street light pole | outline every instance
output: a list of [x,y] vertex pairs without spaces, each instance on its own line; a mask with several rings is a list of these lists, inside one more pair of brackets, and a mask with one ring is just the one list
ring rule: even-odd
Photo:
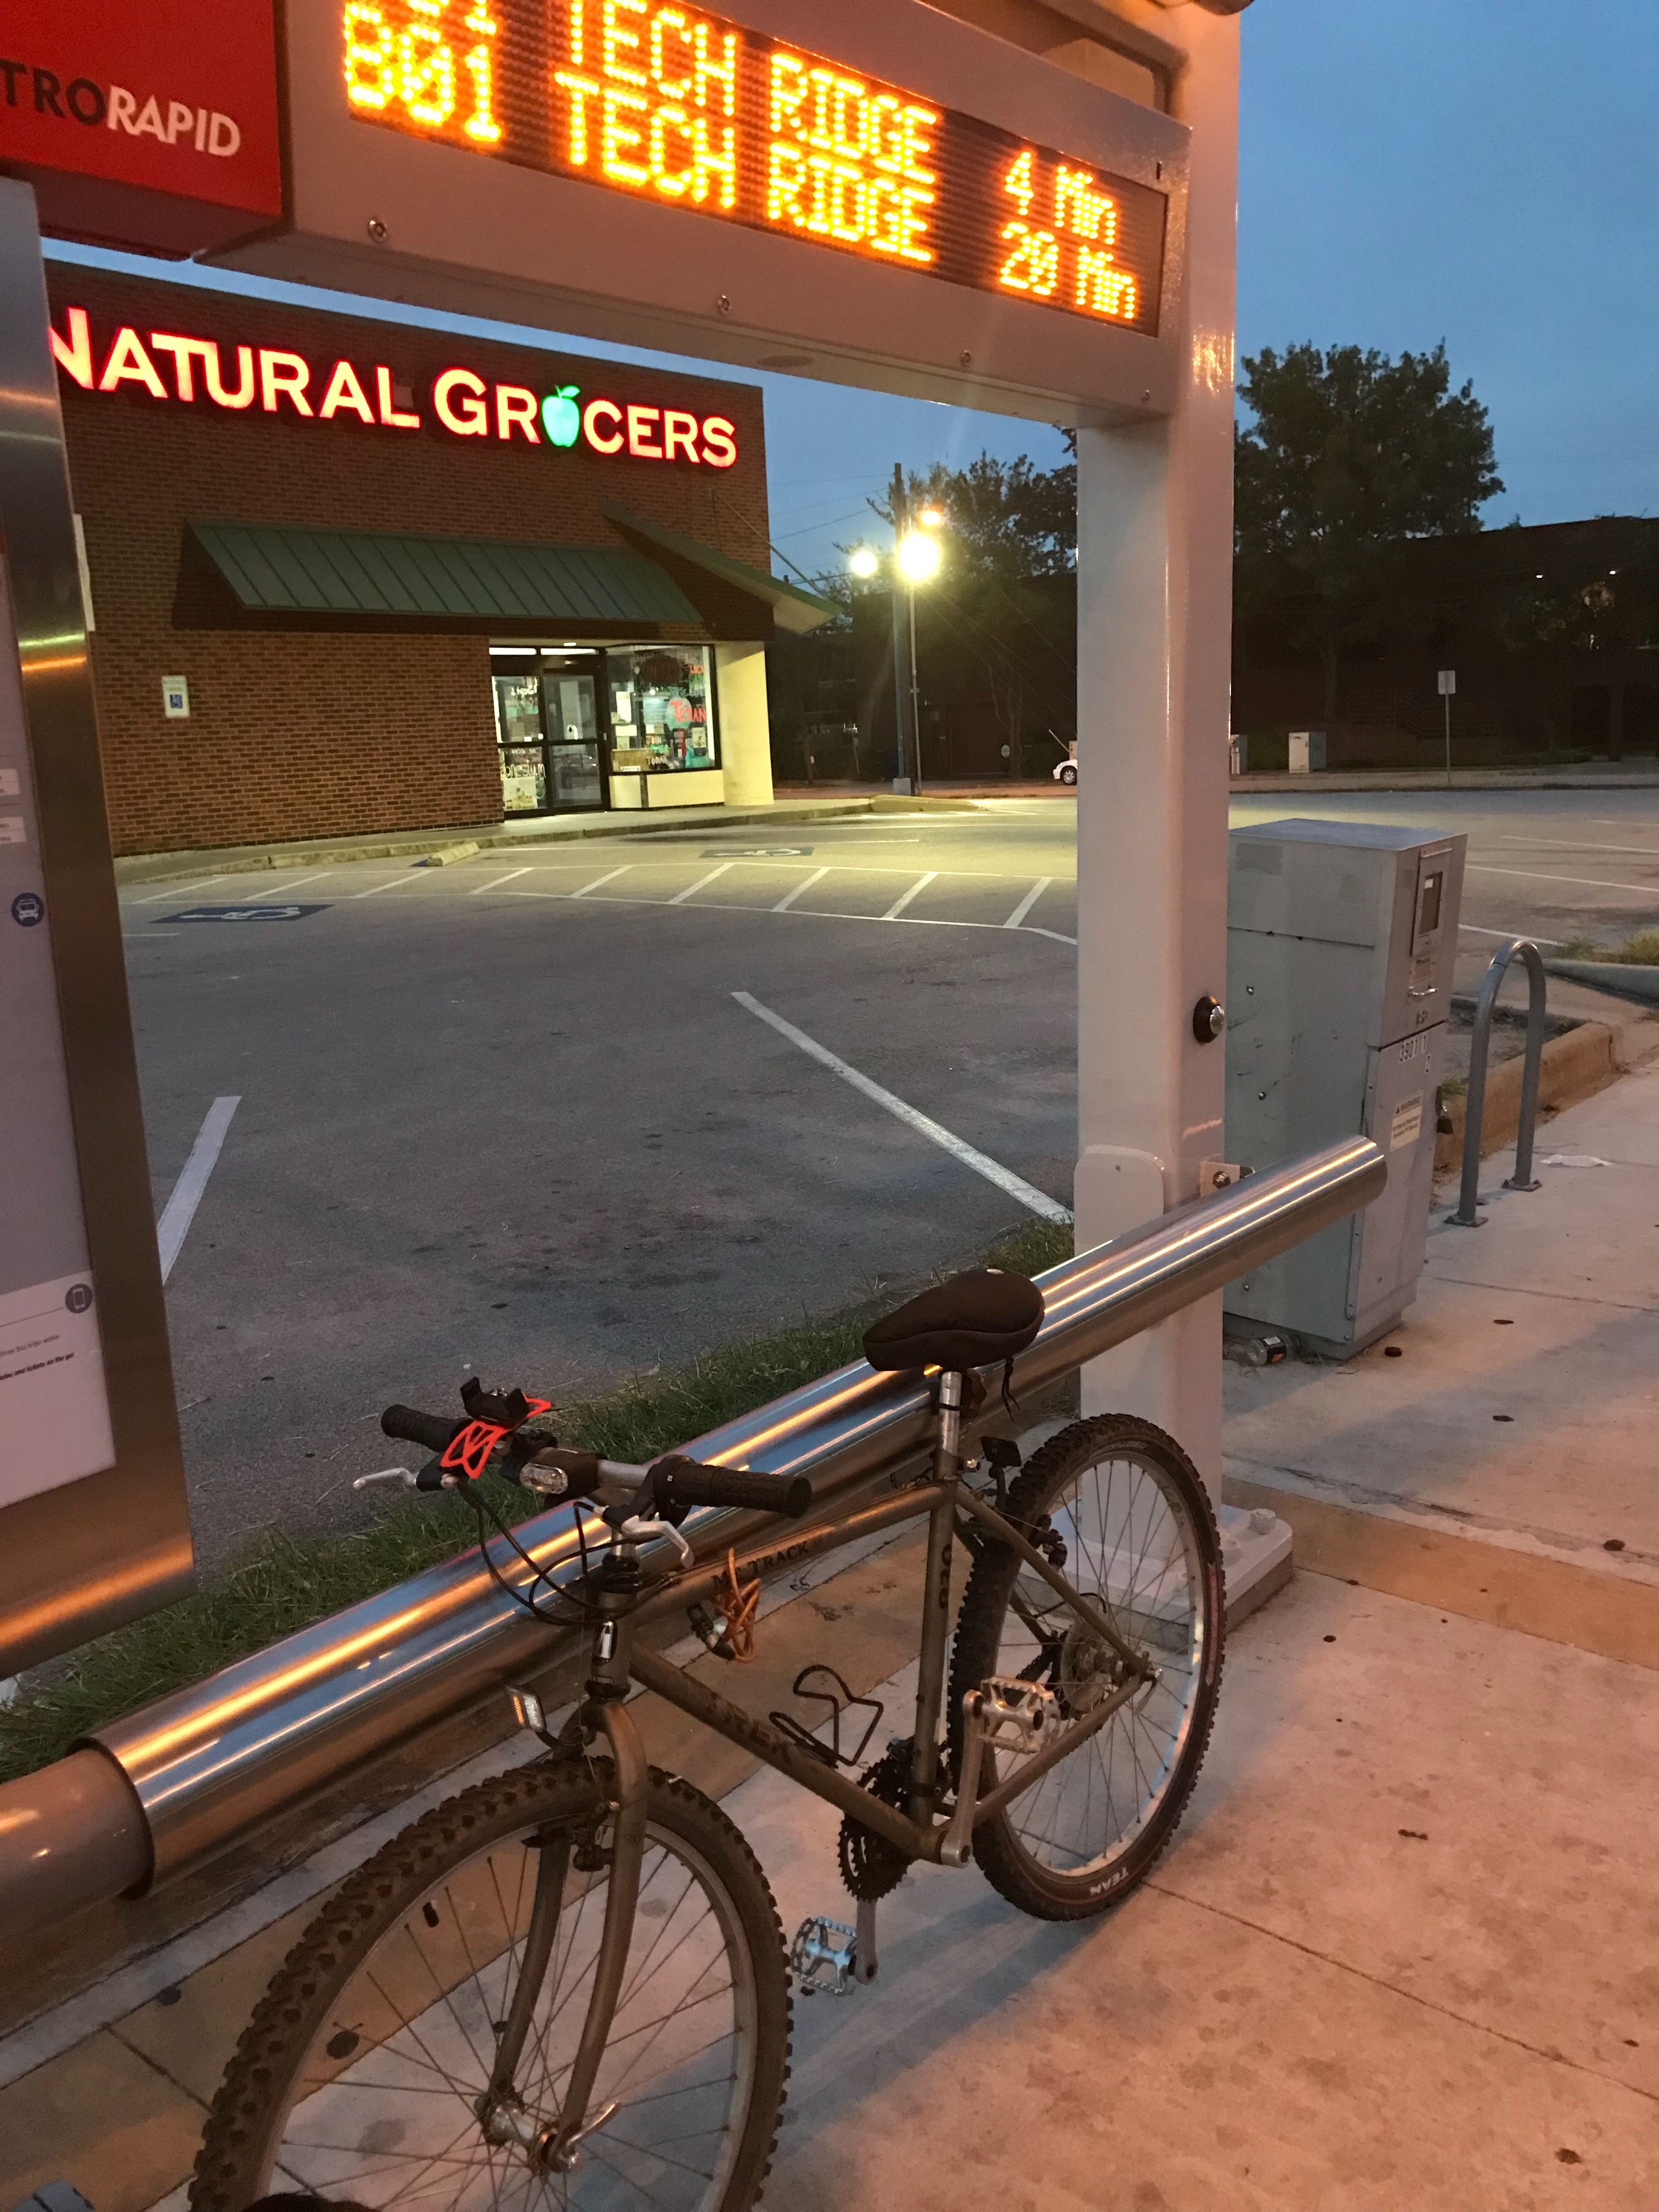
[[[893,655],[896,757],[899,773],[904,773],[909,748],[906,738],[904,659],[905,641],[899,595],[899,572],[895,556],[889,579]],[[902,539],[908,525],[908,505],[902,465],[895,463],[890,494],[896,548]],[[914,667],[914,586],[912,590],[912,664]]]
[[[916,652],[915,594],[917,583],[933,576],[940,563],[940,550],[933,532],[946,519],[939,507],[928,501],[914,510],[906,489],[902,465],[895,465],[890,491],[895,538],[889,565],[889,586],[893,652],[895,732],[896,746],[895,783],[906,782],[919,794],[922,787],[919,673]],[[866,545],[851,549],[848,564],[854,576],[871,580],[879,573],[882,562],[874,550]],[[908,635],[898,595],[901,580],[908,592]],[[908,688],[913,744],[906,744],[905,695]],[[901,774],[909,755],[913,772]],[[907,641],[908,659],[908,685],[905,667]]]
[[921,740],[918,669],[915,634],[916,586],[914,580],[908,580],[908,650],[910,681],[911,719],[915,763],[914,791],[919,795],[922,788],[922,763]]

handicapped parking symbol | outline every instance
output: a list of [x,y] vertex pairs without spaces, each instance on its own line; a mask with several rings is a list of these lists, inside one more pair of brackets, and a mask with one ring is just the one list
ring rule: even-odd
[[45,919],[45,902],[38,893],[22,891],[11,901],[10,910],[13,920],[21,927],[33,927]]

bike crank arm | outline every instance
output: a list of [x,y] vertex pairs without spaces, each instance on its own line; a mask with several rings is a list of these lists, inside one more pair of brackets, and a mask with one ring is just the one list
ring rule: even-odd
[[[1141,1679],[1123,1683],[1092,1711],[1054,1736],[1013,1774],[985,1796],[972,1802],[959,1843],[963,1856],[956,1860],[942,1857],[945,1863],[966,1864],[968,1854],[965,1832],[994,1817],[1052,1768],[1091,1738],[1117,1711],[1132,1700],[1146,1685]],[[945,1836],[944,1849],[951,1847],[963,1809],[959,1803]]]

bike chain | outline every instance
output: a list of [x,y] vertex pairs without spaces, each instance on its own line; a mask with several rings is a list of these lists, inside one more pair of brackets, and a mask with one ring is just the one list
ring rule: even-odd
[[[912,1862],[909,1855],[889,1839],[875,1832],[848,1814],[843,1817],[838,1844],[840,1868],[845,1886],[854,1899],[874,1902],[895,1890]],[[884,1802],[901,1810],[908,1805],[911,1786],[913,1739],[894,1739],[885,1753],[860,1777],[860,1786]]]

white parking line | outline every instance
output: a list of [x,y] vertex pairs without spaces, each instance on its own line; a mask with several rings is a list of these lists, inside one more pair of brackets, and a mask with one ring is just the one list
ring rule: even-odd
[[1457,925],[1460,931],[1506,940],[1516,937],[1531,937],[1531,940],[1540,945],[1559,946],[1564,941],[1531,935],[1531,933],[1512,930],[1495,930],[1461,922]]
[[1012,929],[1020,927],[1027,916],[1052,882],[1052,878],[1039,878],[1019,902],[1002,927]]
[[1043,1218],[1068,1224],[1074,1218],[1067,1208],[878,1085],[745,992],[732,993],[734,1000],[879,1106]]
[[131,902],[136,903],[153,903],[183,898],[195,891],[226,879],[222,873],[182,884],[173,884],[162,890],[149,894]]
[[477,896],[531,872],[530,868],[526,866],[511,871],[471,889],[466,895]]
[[240,1097],[231,1096],[216,1098],[211,1105],[158,1224],[156,1231],[163,1283],[168,1279],[218,1157]]
[[1659,897],[1659,881],[1639,884],[1607,879],[1583,878],[1527,871],[1493,867],[1488,864],[1466,863],[1467,872],[1490,872],[1534,882],[1553,882],[1586,887],[1606,888],[1640,893],[1650,898]]
[[902,915],[905,909],[927,885],[937,878],[938,871],[930,871],[918,878],[912,884],[880,918],[884,921],[896,921]]
[[267,890],[250,895],[249,902],[286,896],[287,893],[300,884],[316,881],[335,871],[324,868],[295,878],[290,878]]
[[376,895],[388,889],[399,886],[417,887],[422,883],[441,879],[444,872],[437,869],[420,869],[411,868],[365,890],[352,894],[353,898],[361,898]]
[[822,866],[805,877],[772,907],[770,912],[781,913],[787,911],[804,893],[815,885],[830,872],[829,866]]
[[[729,901],[709,911],[726,915],[754,915],[787,912],[793,919],[833,920],[874,927],[883,924],[887,917],[872,914],[811,908],[783,903],[769,908]],[[896,927],[1001,932],[1004,925],[990,921],[905,914],[897,918]],[[508,899],[533,899],[565,902],[585,893],[562,893],[519,887],[503,892]],[[1018,933],[1042,937],[1075,948],[1077,937],[1029,923]],[[605,901],[605,904],[660,911],[673,902],[624,896]],[[600,878],[597,883],[609,882],[610,878]],[[598,884],[589,884],[583,890],[595,889]]]
[[1547,851],[1562,851],[1584,853],[1621,853],[1659,860],[1659,846],[1638,848],[1623,845],[1597,842],[1588,844],[1504,836],[1497,842]]
[[668,900],[665,903],[671,906],[678,906],[689,901],[696,893],[730,871],[735,863],[728,861],[721,864]]
[[595,878],[569,894],[555,894],[554,896],[566,896],[574,899],[580,898],[611,882],[628,872],[632,864],[626,864]]

